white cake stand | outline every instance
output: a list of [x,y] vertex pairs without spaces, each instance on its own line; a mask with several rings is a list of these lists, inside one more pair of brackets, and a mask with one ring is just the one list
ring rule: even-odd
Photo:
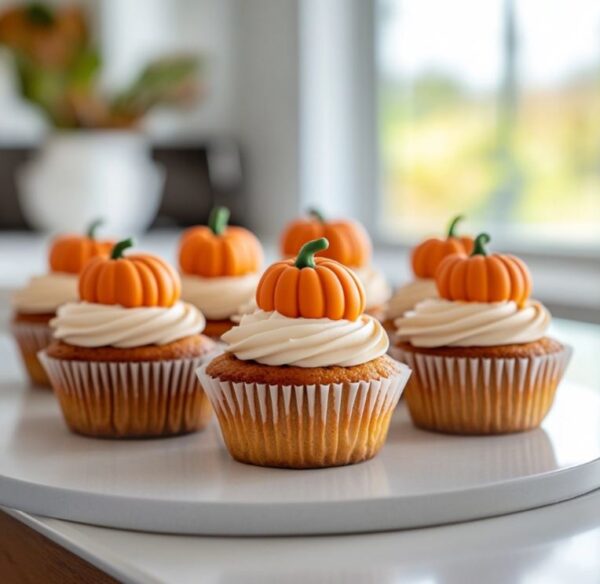
[[600,487],[600,392],[567,383],[562,384],[554,408],[541,429],[522,434],[493,437],[452,437],[416,430],[411,424],[403,404],[394,417],[387,445],[376,459],[359,465],[331,469],[302,471],[258,468],[232,461],[222,445],[216,423],[200,434],[170,439],[143,441],[108,441],[79,437],[67,431],[52,393],[25,389],[14,377],[0,382],[0,505],[51,517],[118,528],[186,534],[241,535],[325,534],[403,529],[468,520],[519,511],[572,498]]

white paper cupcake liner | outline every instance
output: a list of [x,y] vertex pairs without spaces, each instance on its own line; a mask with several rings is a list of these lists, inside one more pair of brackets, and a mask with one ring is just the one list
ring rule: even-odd
[[50,383],[48,379],[45,371],[38,358],[38,352],[46,348],[52,341],[52,330],[48,324],[39,323],[13,322],[11,325],[11,331],[19,347],[23,363],[32,382],[37,385],[49,387]]
[[429,355],[394,347],[390,350],[392,357],[407,364],[415,372],[405,396],[413,421],[419,426],[444,432],[485,434],[521,431],[539,426],[551,407],[556,389],[569,362],[572,352],[571,347],[565,347],[560,351],[544,355],[521,358],[465,358]]
[[244,462],[263,465],[301,468],[340,465],[365,460],[374,456],[383,444],[387,435],[390,418],[411,373],[407,366],[401,366],[399,374],[378,380],[322,385],[270,385],[255,383],[235,383],[208,376],[205,365],[198,369],[198,375],[218,417],[225,442],[233,457]]
[[44,350],[38,355],[45,368],[58,399],[67,425],[75,432],[92,436],[123,438],[168,436],[186,433],[202,429],[207,423],[211,414],[210,404],[195,374],[196,369],[204,362],[203,356],[190,359],[138,362],[106,362],[80,361],[51,358]]

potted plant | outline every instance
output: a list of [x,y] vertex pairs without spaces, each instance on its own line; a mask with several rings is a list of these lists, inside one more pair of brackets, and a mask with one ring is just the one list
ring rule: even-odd
[[92,41],[85,15],[79,7],[52,8],[40,2],[11,7],[0,14],[0,42],[13,54],[18,86],[21,95],[40,109],[53,130],[34,157],[17,175],[21,206],[27,220],[35,227],[47,230],[67,230],[102,214],[112,230],[130,233],[145,229],[153,220],[159,205],[164,179],[164,170],[151,159],[149,145],[140,129],[143,117],[153,108],[160,105],[180,106],[191,103],[196,96],[197,59],[186,55],[165,58],[149,63],[131,83],[116,95],[108,96],[98,89],[98,77],[101,70],[101,58]]

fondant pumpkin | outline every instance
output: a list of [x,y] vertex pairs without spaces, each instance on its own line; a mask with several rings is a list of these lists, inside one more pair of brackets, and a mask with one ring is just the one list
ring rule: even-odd
[[123,255],[124,250],[132,246],[133,242],[130,238],[117,243],[113,248],[110,257],[95,257],[87,263],[79,278],[79,293],[81,300],[94,303],[107,304],[117,304],[129,308],[142,307],[170,307],[180,298],[180,277],[171,265],[157,256],[147,254]]
[[473,240],[469,237],[458,237],[455,232],[457,224],[465,217],[457,216],[451,222],[446,239],[434,238],[430,238],[417,245],[413,250],[411,259],[413,272],[417,278],[433,278],[437,268],[442,260],[449,255],[462,252],[467,254],[471,253],[473,246]]
[[321,213],[313,209],[309,213],[309,217],[295,220],[288,224],[282,233],[281,242],[281,252],[284,257],[296,256],[303,245],[309,241],[323,237],[329,241],[329,247],[321,253],[320,257],[332,259],[350,267],[359,268],[369,264],[372,248],[369,236],[364,228],[359,223],[349,220],[327,221]]
[[498,254],[488,255],[485,246],[490,240],[489,235],[482,233],[476,238],[473,251],[469,257],[465,253],[449,255],[441,262],[436,273],[436,283],[440,297],[450,300],[478,302],[490,302],[515,301],[520,307],[528,299],[531,292],[531,277],[528,269],[522,260],[512,255]]
[[57,237],[52,243],[49,255],[49,263],[51,271],[56,272],[62,272],[76,274],[80,273],[85,264],[93,257],[100,255],[108,255],[114,244],[113,240],[103,240],[101,241],[96,239],[96,230],[103,222],[100,218],[90,225],[85,236],[75,235],[68,235]]
[[321,238],[306,243],[301,249],[296,259],[283,260],[272,265],[265,271],[257,287],[256,299],[258,307],[265,311],[276,311],[287,317],[320,318],[356,320],[365,309],[365,293],[361,283],[352,271],[336,261],[321,257],[314,258],[315,254],[328,248],[328,239]]
[[240,276],[256,272],[260,269],[263,256],[261,244],[255,236],[247,229],[235,226],[228,226],[229,210],[224,207],[218,207],[212,210],[207,226],[196,226],[185,231],[182,237],[179,252],[179,262],[181,270],[185,274],[208,277]]

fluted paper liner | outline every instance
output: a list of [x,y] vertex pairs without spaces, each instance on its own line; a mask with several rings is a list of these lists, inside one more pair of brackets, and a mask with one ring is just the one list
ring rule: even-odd
[[11,325],[11,330],[19,347],[23,363],[31,381],[34,385],[50,388],[50,382],[44,368],[38,358],[38,352],[46,348],[52,342],[52,331],[49,324],[20,322],[13,322]]
[[556,390],[570,359],[572,351],[569,346],[558,352],[524,358],[466,358],[429,355],[393,347],[390,352],[394,358],[407,364],[414,372],[404,396],[414,424],[424,429],[457,434],[497,434],[529,430],[539,426],[551,408]]
[[381,448],[387,436],[391,416],[410,375],[409,368],[400,363],[400,372],[388,378],[350,383],[319,385],[272,385],[223,381],[207,375],[206,364],[198,369],[198,375],[216,413],[227,449],[236,460],[256,465],[295,468],[314,468],[352,464],[372,458]]
[[112,438],[145,438],[171,436],[200,430],[208,423],[211,413],[210,404],[195,374],[196,368],[204,362],[204,356],[188,359],[140,362],[101,362],[54,359],[43,350],[39,355],[58,399],[67,425],[74,432],[90,436]]

